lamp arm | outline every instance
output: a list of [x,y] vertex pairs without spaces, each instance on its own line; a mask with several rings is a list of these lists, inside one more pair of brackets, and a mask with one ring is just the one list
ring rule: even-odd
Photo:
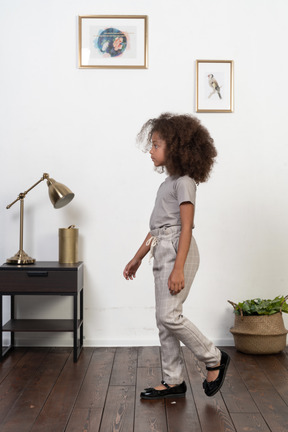
[[34,188],[40,183],[46,179],[49,180],[49,174],[45,173],[44,173],[40,180],[38,181],[28,189],[24,192],[19,194],[19,195],[16,200],[15,200],[10,204],[6,206],[6,209],[10,209],[15,203],[22,199],[24,199],[28,192],[29,192]]

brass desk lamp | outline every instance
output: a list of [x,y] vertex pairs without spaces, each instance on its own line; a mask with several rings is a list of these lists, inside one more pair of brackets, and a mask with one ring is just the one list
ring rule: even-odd
[[50,174],[44,173],[41,179],[28,189],[24,192],[19,194],[18,198],[6,207],[8,209],[20,200],[20,234],[19,251],[12,257],[5,261],[9,264],[16,264],[20,265],[27,264],[34,264],[36,260],[33,258],[29,257],[23,249],[23,231],[24,209],[24,199],[28,192],[31,190],[41,182],[47,180],[48,191],[51,202],[56,209],[61,208],[69,203],[74,197],[74,195],[69,188],[62,184],[57,182],[53,179],[48,176]]

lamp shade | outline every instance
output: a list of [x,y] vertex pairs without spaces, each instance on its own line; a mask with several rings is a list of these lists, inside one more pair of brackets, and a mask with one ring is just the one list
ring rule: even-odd
[[63,207],[69,203],[74,197],[74,194],[69,188],[62,184],[57,182],[54,179],[50,178],[47,180],[48,190],[50,200],[56,210]]

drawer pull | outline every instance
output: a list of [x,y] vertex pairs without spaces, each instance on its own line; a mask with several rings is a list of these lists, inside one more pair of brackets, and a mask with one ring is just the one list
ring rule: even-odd
[[46,271],[41,272],[37,271],[28,271],[27,273],[28,277],[46,277],[48,276],[48,272]]

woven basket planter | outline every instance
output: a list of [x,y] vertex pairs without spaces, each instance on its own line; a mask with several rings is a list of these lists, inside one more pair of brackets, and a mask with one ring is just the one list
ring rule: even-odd
[[247,316],[235,315],[234,327],[229,330],[233,335],[236,349],[244,353],[253,354],[272,354],[277,353],[285,349],[286,345],[287,330],[285,328],[282,314],[281,312],[271,315]]

